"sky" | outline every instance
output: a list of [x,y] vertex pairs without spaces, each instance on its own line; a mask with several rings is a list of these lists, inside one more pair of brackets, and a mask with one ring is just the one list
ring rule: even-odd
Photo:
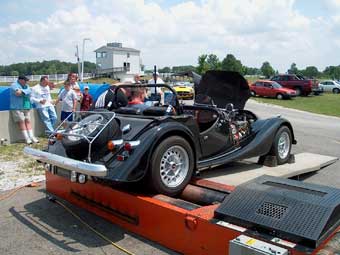
[[308,66],[316,66],[321,72],[327,66],[340,64],[340,0],[196,0],[192,1],[178,0],[67,0],[0,0],[0,66],[14,63],[57,59],[63,61],[76,62],[75,47],[78,43],[81,51],[83,38],[91,38],[85,45],[85,60],[95,62],[94,50],[110,42],[121,42],[124,46],[140,50],[143,64],[150,70],[156,64],[159,68],[167,66],[197,65],[198,56],[202,54],[216,54],[221,61],[227,54],[232,54],[246,66],[259,68],[264,61],[269,61],[275,70],[285,72],[294,61],[300,70]]

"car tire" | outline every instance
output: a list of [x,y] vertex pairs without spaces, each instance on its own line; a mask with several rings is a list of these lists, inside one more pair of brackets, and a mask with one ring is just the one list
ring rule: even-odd
[[[121,132],[119,124],[115,118],[110,123],[106,123],[112,118],[112,114],[108,111],[103,109],[98,109],[92,114],[88,114],[81,120],[74,125],[65,130],[65,133],[68,134],[72,133],[80,135],[84,135],[88,137],[95,137],[105,124],[107,125],[97,138],[93,142],[91,146],[91,161],[93,162],[98,159],[105,155],[108,151],[106,144],[107,144],[108,140],[118,139],[121,138]],[[65,149],[67,156],[74,159],[81,160],[88,158],[89,142],[84,138],[67,135],[68,136],[63,136],[62,143]]]
[[167,138],[160,143],[154,151],[151,161],[151,168],[149,172],[148,180],[151,187],[155,192],[171,196],[176,196],[182,191],[192,178],[194,166],[194,153],[189,143],[184,138],[177,136],[172,136]]
[[256,97],[256,92],[252,90],[250,92],[251,96]]
[[278,100],[282,100],[283,99],[283,95],[279,93],[276,95],[276,97]]
[[292,133],[288,126],[281,126],[276,133],[274,139],[272,146],[268,155],[275,156],[279,165],[286,163],[289,161],[291,149],[292,147]]
[[294,89],[296,93],[296,96],[301,96],[302,94],[302,89],[299,87],[295,87]]
[[339,94],[340,92],[340,90],[337,88],[335,88],[331,91],[335,94]]

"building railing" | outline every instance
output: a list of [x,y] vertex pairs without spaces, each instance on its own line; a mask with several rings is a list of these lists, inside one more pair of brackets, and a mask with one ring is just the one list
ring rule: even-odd
[[[47,76],[50,81],[56,81],[54,82],[62,81],[67,79],[68,74],[48,74],[46,75],[26,75],[27,78],[31,81],[39,81],[42,76]],[[1,82],[5,83],[6,82],[10,83],[16,81],[18,78],[18,76],[0,76],[0,82]],[[84,73],[84,74],[83,78],[85,79],[94,77],[95,76],[91,73]]]
[[115,67],[113,68],[97,69],[96,70],[96,74],[102,74],[111,73],[122,72],[126,72],[130,71],[130,68],[128,67]]

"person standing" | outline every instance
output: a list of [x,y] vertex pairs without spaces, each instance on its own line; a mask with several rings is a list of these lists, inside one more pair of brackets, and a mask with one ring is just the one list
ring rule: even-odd
[[78,87],[79,89],[79,85],[77,81],[78,79],[78,77],[76,73],[69,73],[68,76],[67,80],[71,82],[70,83],[71,89],[74,89]]
[[[149,88],[148,95],[150,101],[155,101],[164,102],[163,93],[161,87],[157,87],[153,88]],[[157,72],[155,73],[153,73],[153,78],[148,81],[148,84],[165,84],[163,80],[160,78],[159,77],[159,73]]]
[[40,80],[40,83],[36,85],[32,88],[31,99],[31,100],[35,105],[39,115],[46,128],[46,134],[51,133],[54,131],[54,126],[57,120],[57,115],[54,107],[52,103],[53,102],[51,97],[49,83],[50,85],[50,81],[49,81],[47,76],[42,76]]
[[34,135],[32,129],[30,118],[30,111],[32,107],[30,99],[31,90],[27,83],[29,79],[26,77],[21,75],[16,82],[12,83],[10,89],[10,106],[11,114],[13,119],[18,125],[24,137],[27,144],[38,143],[40,142]]
[[64,124],[64,128],[66,128],[67,124],[66,122],[73,121],[73,117],[72,113],[76,111],[77,101],[77,96],[73,89],[71,89],[71,86],[70,81],[66,80],[64,83],[64,88],[58,96],[58,98],[56,101],[56,106],[60,101],[62,102],[61,107],[61,121],[62,121],[66,120]]
[[76,110],[79,111],[80,111],[81,102],[82,102],[83,95],[78,84],[75,84],[72,88],[72,83],[71,85],[71,89],[73,89],[77,97],[77,106]]
[[141,84],[142,83],[140,79],[140,75],[139,74],[135,74],[134,77],[134,83],[137,84]]
[[84,87],[84,91],[82,95],[82,99],[80,107],[80,111],[88,111],[90,110],[92,106],[93,100],[92,96],[89,93],[89,88],[90,87],[86,86]]

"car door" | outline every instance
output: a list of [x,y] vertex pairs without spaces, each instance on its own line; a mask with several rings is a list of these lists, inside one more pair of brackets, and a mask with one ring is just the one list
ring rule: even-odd
[[271,83],[267,82],[262,83],[264,84],[263,88],[265,95],[265,96],[270,97],[275,97],[275,92],[273,86],[272,87]]
[[332,85],[334,84],[329,81],[324,81],[326,82],[322,82],[322,86],[324,91],[326,92],[330,92],[332,89]]
[[221,116],[219,112],[213,109],[197,109],[196,112],[196,119],[200,132],[200,138],[199,136],[201,146],[202,154],[202,160],[222,153],[227,151],[231,146],[228,122]]
[[259,81],[255,83],[255,91],[257,95],[264,96],[263,86],[263,82],[259,82]]

